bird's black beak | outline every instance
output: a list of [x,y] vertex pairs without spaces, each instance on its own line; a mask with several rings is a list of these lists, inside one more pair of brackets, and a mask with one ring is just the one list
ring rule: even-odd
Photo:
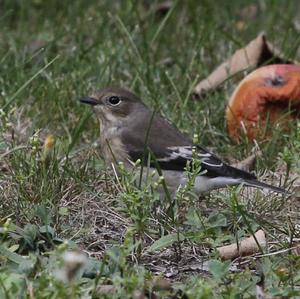
[[94,106],[98,104],[98,103],[97,99],[90,97],[84,97],[80,99],[80,102],[86,104],[88,104]]

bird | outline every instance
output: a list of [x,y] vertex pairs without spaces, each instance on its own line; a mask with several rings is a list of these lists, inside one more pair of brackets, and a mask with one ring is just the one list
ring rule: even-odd
[[259,137],[271,138],[272,129],[275,125],[279,125],[286,130],[291,121],[300,117],[300,66],[291,64],[274,64],[261,67],[251,73],[240,82],[230,98],[226,111],[227,126],[229,135],[232,139],[239,141],[241,137],[246,135],[247,139],[251,141]]
[[193,192],[198,195],[216,189],[243,184],[243,185],[265,189],[265,188],[278,193],[287,193],[284,189],[260,181],[252,174],[229,165],[201,145],[195,145],[190,137],[178,129],[168,120],[158,112],[152,111],[145,105],[139,97],[127,89],[118,87],[108,87],[94,92],[89,96],[82,97],[79,102],[91,105],[97,118],[100,122],[100,149],[102,157],[107,165],[115,165],[121,162],[126,169],[132,169],[132,165],[137,161],[152,169],[158,169],[172,195],[176,194],[178,188],[186,186],[188,179],[186,173],[187,165],[192,163],[195,156],[200,162],[200,171],[196,175],[194,183]]

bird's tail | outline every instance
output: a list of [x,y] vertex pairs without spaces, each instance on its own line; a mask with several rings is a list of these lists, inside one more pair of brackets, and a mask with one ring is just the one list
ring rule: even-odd
[[290,193],[290,192],[282,188],[274,186],[261,182],[257,180],[253,179],[252,180],[246,179],[244,182],[246,186],[250,186],[257,187],[263,189],[268,189],[278,193],[289,195]]

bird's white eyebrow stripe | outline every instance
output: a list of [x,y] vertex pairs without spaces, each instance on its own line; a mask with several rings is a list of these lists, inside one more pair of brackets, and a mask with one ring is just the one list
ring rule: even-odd
[[[171,151],[169,153],[170,155],[163,158],[159,158],[158,161],[162,161],[160,162],[167,161],[171,161],[181,157],[191,161],[193,152],[192,154],[193,147],[191,146],[173,146],[171,147],[167,147],[167,149]],[[220,167],[224,166],[222,162],[218,164],[214,164],[207,162],[205,158],[209,158],[213,156],[209,153],[204,153],[198,152],[197,154],[200,158],[204,158],[202,161],[202,163],[208,166],[215,167]]]

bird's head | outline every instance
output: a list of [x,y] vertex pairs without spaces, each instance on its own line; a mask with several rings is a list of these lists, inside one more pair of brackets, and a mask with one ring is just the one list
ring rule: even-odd
[[95,92],[91,95],[86,97],[81,98],[80,101],[82,103],[91,105],[96,115],[101,121],[105,122],[109,122],[120,121],[125,118],[139,108],[143,107],[144,109],[145,106],[138,97],[126,89],[114,87],[110,87]]

